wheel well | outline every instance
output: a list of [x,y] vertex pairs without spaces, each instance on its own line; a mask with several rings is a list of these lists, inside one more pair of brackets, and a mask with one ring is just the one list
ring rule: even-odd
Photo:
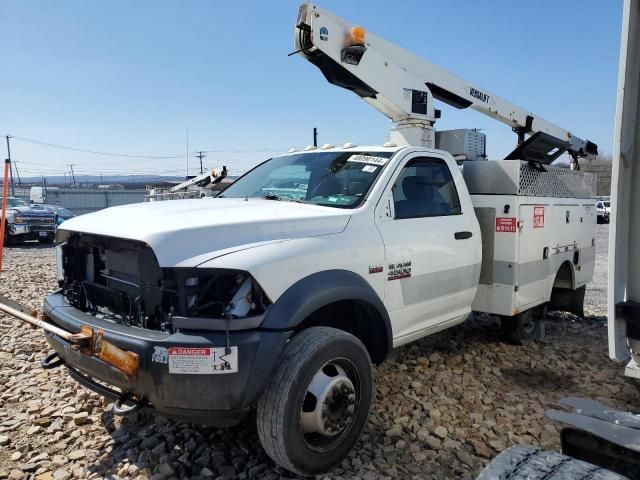
[[555,289],[557,288],[572,289],[574,284],[574,277],[573,270],[569,261],[564,261],[561,265],[556,275],[552,288]]
[[299,331],[314,326],[324,326],[338,329],[350,333],[358,338],[366,347],[373,363],[382,363],[388,354],[388,334],[384,320],[375,308],[366,302],[351,300],[344,300],[328,304],[315,311],[300,324]]
[[568,260],[561,264],[556,275],[551,291],[549,303],[549,310],[567,311],[582,317],[584,316],[584,298],[586,289],[584,285],[578,288],[575,288],[574,272],[571,264]]

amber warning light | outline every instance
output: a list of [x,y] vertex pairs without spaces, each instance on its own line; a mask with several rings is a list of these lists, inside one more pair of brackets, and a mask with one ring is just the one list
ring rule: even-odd
[[353,46],[365,46],[365,29],[362,27],[356,26],[351,28],[350,33],[351,40],[350,44]]

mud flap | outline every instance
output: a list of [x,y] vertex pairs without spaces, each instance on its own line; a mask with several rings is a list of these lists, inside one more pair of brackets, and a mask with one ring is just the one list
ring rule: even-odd
[[574,290],[571,289],[557,288],[552,289],[551,298],[549,304],[549,311],[564,311],[572,313],[580,317],[584,317],[584,300],[586,289],[586,285]]

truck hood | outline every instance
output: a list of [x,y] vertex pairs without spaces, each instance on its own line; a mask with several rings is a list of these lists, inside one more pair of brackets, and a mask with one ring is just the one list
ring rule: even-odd
[[52,218],[54,214],[43,209],[39,208],[35,208],[28,206],[22,206],[18,207],[11,207],[6,210],[13,211],[19,214],[24,217],[47,218]]
[[189,200],[176,200],[142,203],[113,207],[67,220],[58,228],[62,230],[129,239],[145,242],[153,249],[161,267],[177,267],[195,266],[218,256],[269,242],[338,233],[344,230],[350,218],[350,211],[329,207],[265,199],[205,198]]

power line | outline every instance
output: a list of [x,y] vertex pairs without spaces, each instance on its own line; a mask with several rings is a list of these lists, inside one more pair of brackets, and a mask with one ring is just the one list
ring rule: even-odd
[[[178,159],[183,158],[183,154],[161,155],[146,155],[106,152],[100,151],[65,145],[51,143],[44,141],[20,136],[8,135],[10,137],[28,143],[54,148],[84,153],[107,156],[130,158],[153,159]],[[231,149],[208,149],[203,152],[216,153],[269,153],[273,152],[286,151],[289,147],[263,147],[261,148]]]
[[19,136],[10,136],[13,138],[29,143],[67,150],[98,155],[119,157],[153,159],[174,159],[181,158],[181,155],[169,155],[165,156],[149,155],[122,154],[120,153],[104,152],[56,144],[51,143]]

